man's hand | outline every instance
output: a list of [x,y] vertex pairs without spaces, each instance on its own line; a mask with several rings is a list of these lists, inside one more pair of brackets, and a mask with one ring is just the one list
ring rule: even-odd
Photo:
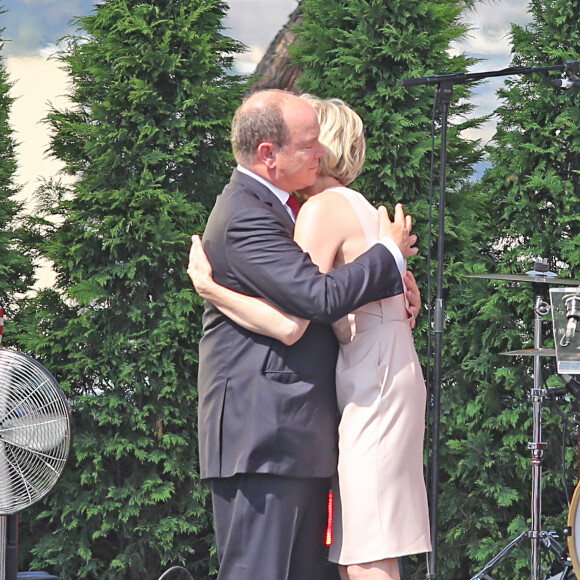
[[408,309],[413,318],[411,322],[411,328],[415,328],[416,321],[421,309],[421,296],[415,279],[412,273],[407,270],[403,279],[406,289],[406,297],[408,301]]
[[397,204],[395,207],[394,221],[391,221],[387,209],[383,206],[379,206],[378,210],[379,214],[379,237],[389,237],[398,245],[405,259],[418,253],[418,249],[415,245],[417,240],[417,236],[410,233],[412,229],[412,219],[410,215],[405,215],[401,204]]

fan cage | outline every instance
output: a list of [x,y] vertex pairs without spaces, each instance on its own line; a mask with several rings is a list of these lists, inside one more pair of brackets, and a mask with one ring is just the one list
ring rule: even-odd
[[57,482],[64,469],[71,446],[71,412],[63,392],[53,375],[34,359],[18,351],[0,347],[0,515],[10,515],[22,510],[43,498]]

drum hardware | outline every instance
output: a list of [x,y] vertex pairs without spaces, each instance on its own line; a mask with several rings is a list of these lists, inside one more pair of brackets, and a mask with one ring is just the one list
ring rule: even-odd
[[563,300],[566,306],[566,312],[567,324],[566,329],[562,335],[560,341],[560,346],[565,347],[569,346],[571,341],[575,336],[578,320],[580,320],[580,296],[577,289],[574,294],[569,294],[564,296]]
[[474,278],[495,280],[504,281],[527,282],[538,284],[551,284],[576,286],[580,286],[580,281],[563,278],[559,278],[554,274],[548,271],[546,274],[542,274],[535,270],[531,270],[525,274],[487,274],[467,275],[468,278]]
[[511,542],[501,551],[488,562],[481,571],[469,580],[493,580],[493,578],[487,573],[492,571],[514,550],[520,545],[524,538],[528,537],[530,531],[525,531]]
[[580,484],[577,485],[573,495],[569,510],[567,523],[570,530],[570,533],[568,537],[568,546],[572,565],[575,570],[580,571],[580,513],[579,509],[580,499]]
[[[572,566],[572,562],[568,556],[567,550],[556,541],[557,536],[556,532],[541,532],[539,539],[541,545],[554,556],[555,563],[563,569],[555,575],[545,580],[572,580],[575,578]],[[518,548],[524,539],[532,536],[532,531],[525,531],[507,545],[504,549],[488,562],[482,570],[476,575],[469,580],[494,580],[490,573],[513,551]]]
[[552,348],[541,348],[537,349],[526,349],[513,351],[509,351],[501,353],[501,355],[516,356],[550,356],[548,357],[556,356],[556,350]]
[[[580,478],[580,417],[579,413],[580,381],[572,375],[580,374],[580,335],[577,331],[577,324],[580,319],[580,287],[572,291],[567,288],[550,288],[550,295],[552,310],[553,327],[556,352],[557,371],[566,385],[566,389],[572,396],[572,407],[575,412],[574,420],[578,427],[578,474]],[[572,567],[580,578],[580,515],[577,510],[580,503],[580,483],[575,489],[569,509],[567,523],[570,531],[567,541]]]
[[[542,544],[554,557],[554,562],[548,574],[553,574],[554,570],[553,571],[554,566],[558,566],[560,571],[545,580],[575,580],[576,577],[573,569],[573,565],[567,549],[558,543],[555,538],[559,536],[552,534],[548,534]],[[564,536],[568,537],[571,532],[568,525],[563,532]]]
[[[551,349],[543,349],[541,344],[542,330],[542,319],[551,312],[551,305],[543,298],[544,288],[549,284],[571,285],[580,286],[580,281],[558,278],[555,273],[549,272],[546,261],[541,260],[534,262],[534,269],[522,275],[500,274],[490,274],[472,275],[467,277],[522,282],[531,282],[535,293],[534,312],[534,349],[501,353],[512,356],[534,356],[533,379],[533,386],[530,393],[532,404],[533,432],[532,441],[527,444],[531,453],[532,475],[531,508],[531,529],[521,534],[485,565],[481,571],[470,580],[493,580],[488,574],[497,566],[515,549],[520,545],[524,538],[529,538],[531,542],[531,580],[540,580],[541,571],[540,550],[542,546],[554,552],[556,543],[554,532],[541,531],[541,499],[542,459],[546,444],[542,442],[541,421],[543,399],[546,393],[543,387],[541,363],[541,356],[555,356],[556,352]],[[554,578],[567,578],[572,565],[570,563],[563,573]]]
[[554,340],[556,351],[557,372],[562,376],[567,375],[580,374],[580,332],[577,332],[577,326],[580,319],[580,286],[573,290],[569,288],[550,288],[554,336]]
[[[578,511],[580,504],[580,483],[576,486],[571,502],[567,489],[566,493],[569,503],[569,507],[567,525],[564,529],[563,535],[567,538],[567,543],[568,549],[564,552],[570,555],[565,559],[562,557],[559,561],[560,564],[566,564],[575,570],[580,572],[580,514]],[[547,389],[547,396],[557,400],[557,398],[565,395],[569,395],[568,400],[571,404],[571,408],[573,415],[571,422],[575,424],[577,428],[577,442],[578,448],[577,475],[580,480],[580,380],[570,375],[563,374],[559,376],[565,382],[565,388],[551,388]],[[558,580],[561,578],[569,578],[560,574],[551,577],[546,580]],[[558,410],[566,422],[570,422],[570,417]],[[577,578],[574,574],[570,578]]]
[[[579,510],[580,502],[580,482],[576,487],[571,500],[569,509],[565,534],[567,537],[567,541],[570,558],[573,568],[580,573],[580,514]],[[560,376],[566,384],[566,391],[572,395],[573,408],[575,412],[574,417],[574,421],[577,426],[577,434],[578,456],[577,474],[580,479],[580,381],[573,376],[567,375]]]
[[433,382],[432,463],[432,475],[430,504],[431,510],[431,529],[432,549],[428,556],[427,565],[427,579],[437,580],[437,549],[439,466],[440,397],[441,385],[441,357],[442,353],[444,325],[443,274],[445,227],[445,207],[447,160],[447,140],[450,105],[455,85],[468,83],[492,76],[503,76],[513,74],[524,74],[541,73],[551,70],[561,70],[572,76],[578,74],[579,67],[578,63],[571,61],[560,65],[539,67],[514,67],[497,71],[448,74],[402,79],[400,83],[402,86],[437,85],[437,89],[434,108],[441,112],[441,143],[439,191],[440,195],[438,207],[439,221],[437,252],[437,288],[434,312],[435,316],[434,322],[435,342]]

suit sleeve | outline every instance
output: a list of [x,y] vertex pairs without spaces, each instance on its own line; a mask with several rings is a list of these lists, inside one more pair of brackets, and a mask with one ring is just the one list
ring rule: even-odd
[[332,323],[362,305],[403,292],[403,285],[397,265],[391,253],[381,244],[375,245],[352,263],[326,274],[321,273],[318,268],[292,239],[283,224],[270,213],[254,211],[250,208],[239,211],[228,223],[226,235],[228,262],[240,284],[256,295],[266,299],[285,311],[304,318],[323,323]]

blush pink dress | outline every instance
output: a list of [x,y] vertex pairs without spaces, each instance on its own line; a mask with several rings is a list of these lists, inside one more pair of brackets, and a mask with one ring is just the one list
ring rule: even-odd
[[[332,325],[340,343],[336,379],[339,410],[341,417],[339,427],[339,457],[332,542],[329,559],[344,565],[363,563],[431,551],[427,497],[423,471],[423,446],[425,425],[426,387],[414,345],[406,299],[404,293],[360,308]],[[369,246],[378,240],[378,212],[360,193],[345,187],[333,188],[348,199],[359,219]]]

